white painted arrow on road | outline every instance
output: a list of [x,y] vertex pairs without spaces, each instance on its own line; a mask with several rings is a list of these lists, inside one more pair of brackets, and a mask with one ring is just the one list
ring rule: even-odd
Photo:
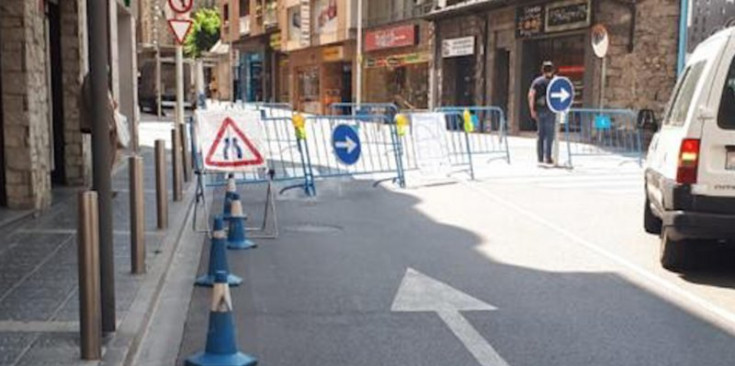
[[396,312],[435,312],[445,323],[467,349],[482,366],[509,366],[506,362],[482,336],[467,320],[460,312],[465,311],[492,311],[498,309],[490,305],[423,274],[411,268],[408,268],[390,310]]
[[357,147],[357,143],[350,138],[349,136],[345,136],[345,141],[339,141],[335,142],[335,147],[339,149],[346,149],[348,154],[352,154],[352,153]]
[[571,93],[564,88],[561,88],[561,92],[552,92],[551,94],[551,98],[558,99],[563,103],[564,102],[571,97]]

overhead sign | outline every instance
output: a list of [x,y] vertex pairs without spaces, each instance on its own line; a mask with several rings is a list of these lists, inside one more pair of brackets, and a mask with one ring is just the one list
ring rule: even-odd
[[353,165],[360,159],[361,153],[361,145],[359,137],[354,127],[346,124],[340,124],[334,129],[332,135],[332,144],[334,149],[335,155],[339,161],[346,165]]
[[608,33],[606,29],[601,23],[592,27],[591,34],[591,39],[593,50],[596,56],[603,59],[606,55],[609,47],[609,38]]
[[181,14],[187,13],[191,11],[193,4],[194,0],[168,0],[169,7],[175,12]]
[[446,123],[443,113],[413,113],[411,116],[411,135],[413,139],[417,164],[420,172],[425,175],[445,175],[449,172],[451,165],[449,154],[449,148],[446,136]]
[[462,56],[473,55],[475,46],[475,36],[469,36],[467,37],[458,38],[452,39],[447,39],[442,41],[442,54],[443,58],[457,57]]
[[516,36],[520,38],[530,37],[542,34],[544,30],[544,5],[532,5],[530,6],[522,6],[517,8],[516,19]]
[[168,21],[169,27],[173,34],[176,41],[179,45],[183,45],[192,27],[192,21],[188,19],[169,19]]
[[264,144],[264,134],[260,120],[260,114],[252,111],[197,111],[198,130],[201,136],[200,140],[205,171],[239,172],[256,170],[267,166]]
[[591,9],[589,0],[568,0],[546,5],[546,11],[545,30],[548,32],[558,32],[586,27],[590,25],[591,17]]
[[416,44],[416,25],[404,25],[390,28],[371,31],[368,31],[365,36],[365,50],[369,52],[377,50],[401,47],[412,46]]
[[572,83],[567,77],[554,77],[549,84],[547,88],[547,104],[550,110],[556,113],[564,113],[570,108],[574,100],[575,91]]
[[344,54],[345,54],[343,46],[333,46],[322,49],[322,61],[327,62],[331,62],[340,61],[344,59]]
[[365,68],[372,68],[385,67],[394,68],[412,64],[429,62],[429,55],[422,52],[420,53],[416,53],[397,55],[392,55],[383,57],[367,58],[365,64]]

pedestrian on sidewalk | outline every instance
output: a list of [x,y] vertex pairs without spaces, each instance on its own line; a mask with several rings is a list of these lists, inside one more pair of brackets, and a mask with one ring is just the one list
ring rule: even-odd
[[553,165],[552,152],[556,127],[556,115],[548,108],[546,96],[548,86],[556,72],[554,64],[550,61],[544,61],[542,65],[542,75],[537,78],[532,82],[528,95],[528,100],[531,117],[536,123],[538,132],[537,151],[539,164],[544,164]]

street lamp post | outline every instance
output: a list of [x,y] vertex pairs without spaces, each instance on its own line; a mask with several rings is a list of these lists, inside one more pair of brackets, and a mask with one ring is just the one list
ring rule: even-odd
[[362,100],[362,64],[363,52],[362,48],[363,44],[363,0],[357,0],[357,58],[356,81],[356,110],[360,111]]

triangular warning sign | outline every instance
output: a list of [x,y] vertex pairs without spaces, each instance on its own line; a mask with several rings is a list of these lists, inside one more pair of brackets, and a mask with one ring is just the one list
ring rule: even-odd
[[[259,166],[265,164],[262,155],[254,145],[235,123],[231,118],[227,117],[223,122],[216,135],[213,143],[206,156],[205,161],[206,165],[224,168],[232,168],[254,166]],[[247,152],[252,156],[247,158]]]
[[169,19],[168,22],[170,28],[178,44],[183,44],[187,36],[191,29],[192,25],[192,21],[188,19]]

